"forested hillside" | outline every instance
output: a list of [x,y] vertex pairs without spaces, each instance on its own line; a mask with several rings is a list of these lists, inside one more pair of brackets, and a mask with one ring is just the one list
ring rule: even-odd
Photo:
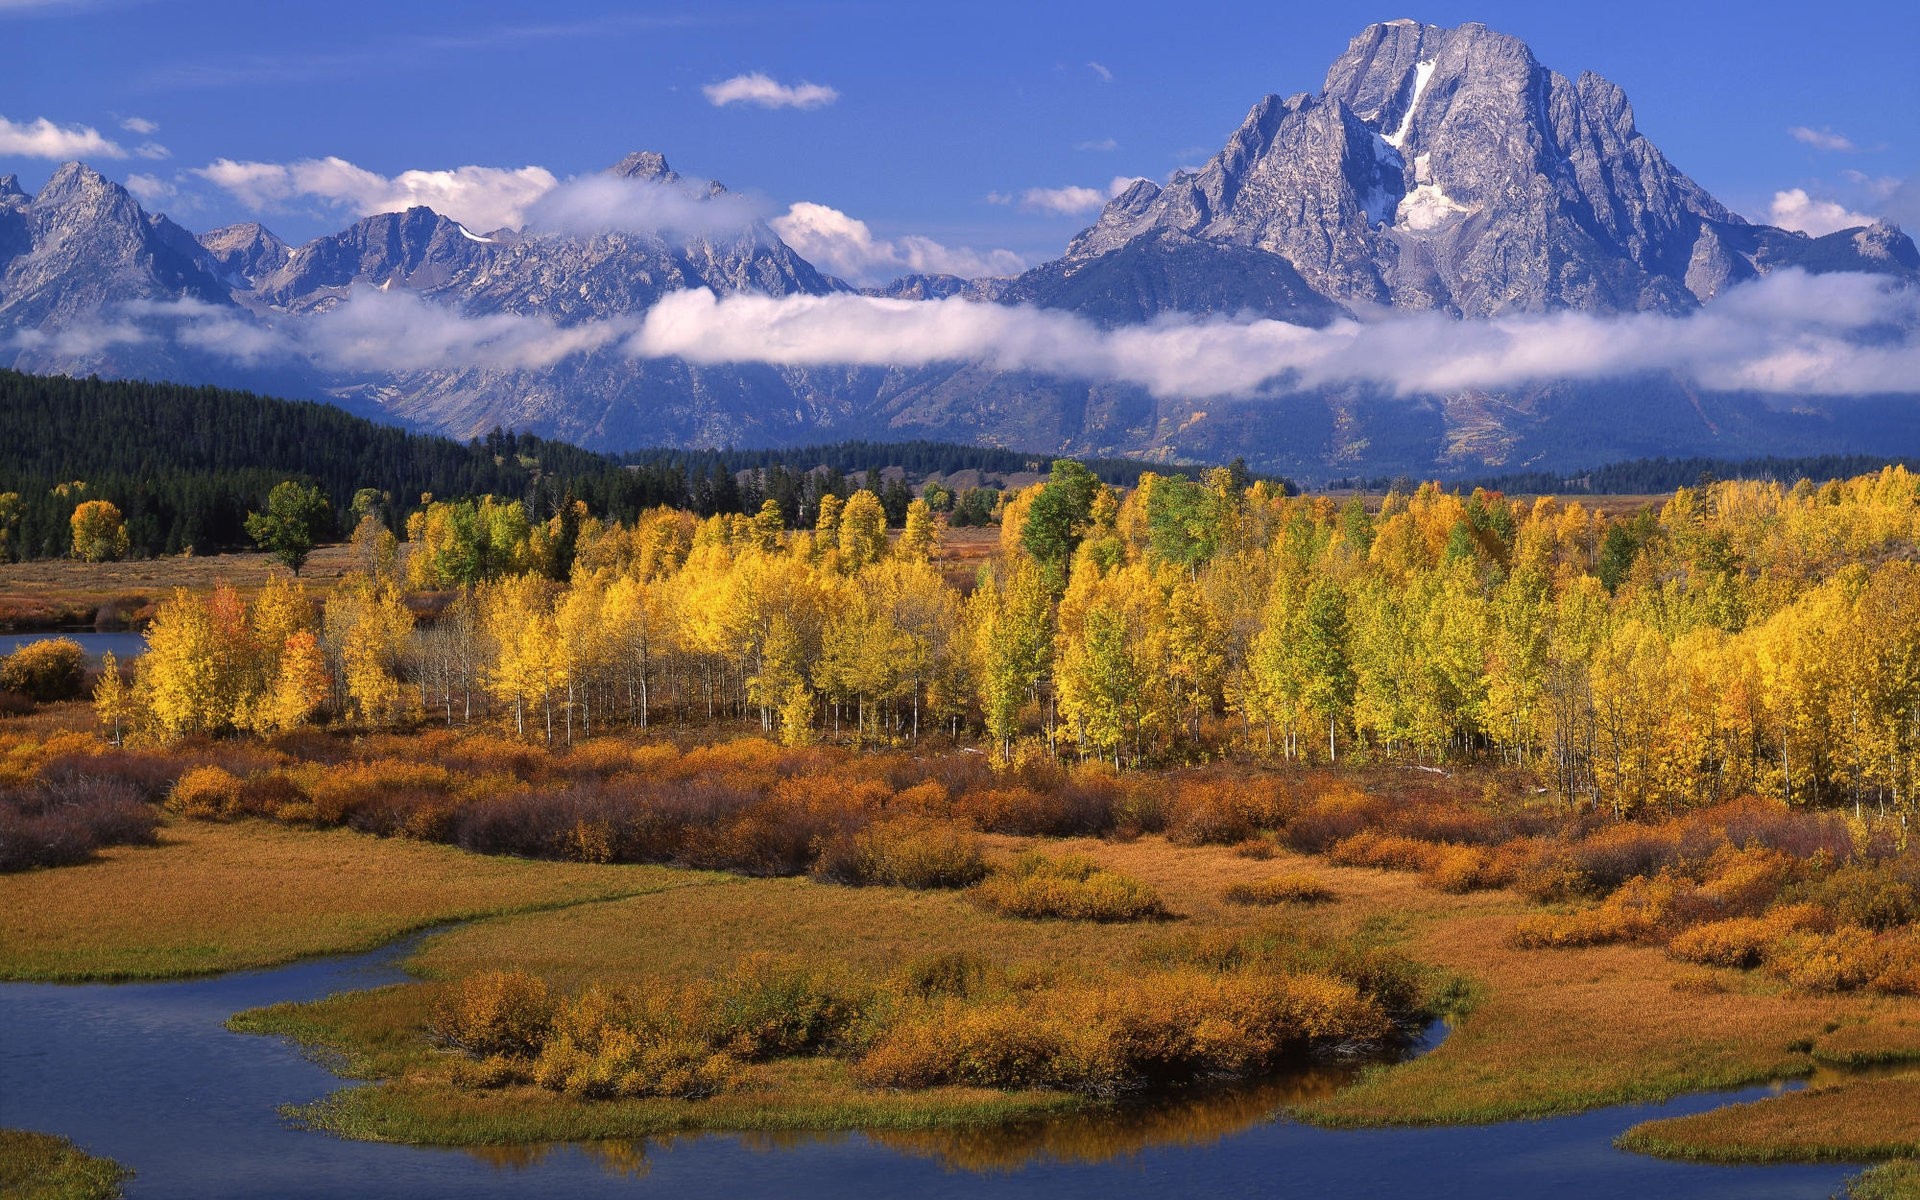
[[[771,496],[789,521],[811,520],[821,494],[849,495],[866,473],[897,465],[916,477],[970,470],[997,475],[1047,470],[1051,456],[930,442],[893,443],[862,441],[787,450],[645,450],[617,459],[542,438],[498,430],[469,444],[382,425],[324,403],[284,400],[224,389],[149,382],[47,377],[0,370],[0,492],[20,496],[8,553],[23,558],[59,556],[69,545],[68,517],[84,499],[106,499],[122,510],[133,556],[228,550],[250,546],[243,521],[274,485],[292,477],[324,488],[339,515],[338,535],[348,533],[350,501],[364,488],[379,494],[383,518],[397,530],[426,493],[441,499],[490,495],[521,502],[530,516],[544,520],[577,498],[597,517],[631,522],[644,509],[664,504],[702,514],[754,511]],[[1090,466],[1108,482],[1132,484],[1144,466],[1106,460]],[[905,496],[895,494],[887,507],[894,526],[904,520]]]

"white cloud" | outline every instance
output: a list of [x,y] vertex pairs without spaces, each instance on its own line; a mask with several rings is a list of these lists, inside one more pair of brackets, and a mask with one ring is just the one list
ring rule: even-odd
[[1086,141],[1078,144],[1075,149],[1082,151],[1109,152],[1118,149],[1118,141],[1114,138],[1108,137],[1103,139]]
[[154,175],[135,173],[129,175],[125,181],[125,186],[141,203],[144,207],[151,208],[169,201],[178,193],[174,185]]
[[1544,380],[1585,380],[1671,372],[1705,388],[1810,395],[1920,392],[1920,292],[1874,275],[1806,275],[1790,269],[1730,291],[1712,306],[1691,316],[1551,314],[1462,321],[1431,313],[1397,314],[1372,321],[1341,320],[1319,330],[1271,320],[1170,319],[1107,331],[1068,313],[952,300],[920,302],[841,295],[828,297],[736,295],[721,299],[706,291],[675,292],[650,310],[628,349],[646,357],[677,357],[696,362],[910,367],[971,361],[998,370],[1032,371],[1137,384],[1160,396],[1200,398],[1358,382],[1409,395],[1504,387]]
[[[1093,187],[1071,186],[1055,188],[1030,188],[1021,193],[1019,199],[1021,206],[1031,210],[1066,216],[1074,216],[1100,211],[1108,200],[1119,195],[1141,178],[1136,176],[1114,176],[1104,192]],[[988,200],[992,203],[1005,203],[1001,193],[989,193]]]
[[171,151],[163,145],[149,141],[136,148],[134,152],[140,158],[151,160],[159,160],[171,157]]
[[88,158],[126,158],[127,151],[92,127],[82,125],[60,126],[43,117],[24,123],[16,123],[0,115],[0,156],[19,156],[61,160]]
[[559,181],[545,168],[529,166],[516,169],[464,166],[448,170],[409,170],[388,178],[335,156],[282,164],[221,159],[192,172],[228,192],[246,206],[256,210],[282,209],[297,201],[313,201],[364,216],[424,205],[479,232],[522,225],[529,206],[555,188]]
[[1022,193],[1020,199],[1022,206],[1034,210],[1060,215],[1080,215],[1102,209],[1109,197],[1098,189],[1081,186],[1067,186],[1055,188],[1029,188]]
[[599,174],[580,177],[560,183],[525,207],[525,228],[541,232],[588,236],[612,232],[651,234],[672,240],[711,235],[740,235],[748,232],[752,223],[765,215],[757,202],[731,192],[708,193],[700,182],[685,180],[673,184]]
[[988,192],[984,198],[988,204],[1003,206],[1011,205],[1015,198],[1012,194],[995,190]]
[[1838,202],[1813,197],[1803,188],[1794,188],[1774,193],[1770,207],[1770,222],[1778,226],[1820,236],[1843,229],[1874,224],[1874,216],[1849,210]]
[[909,235],[892,240],[877,238],[866,223],[829,206],[800,201],[769,223],[782,239],[800,255],[825,271],[858,283],[879,283],[906,273],[949,274],[972,277],[1016,274],[1025,269],[1026,263],[1010,250],[998,249],[983,252],[965,247],[949,247],[925,237]]
[[702,90],[709,102],[717,108],[738,102],[768,108],[790,107],[804,110],[833,104],[840,96],[835,88],[804,81],[796,85],[784,85],[760,71],[735,76],[720,82],[703,86]]
[[1758,391],[1789,396],[1920,395],[1920,291],[1882,276],[1783,271],[1729,290],[1715,303],[1692,315],[1550,313],[1464,321],[1433,313],[1388,313],[1311,328],[1268,319],[1171,318],[1112,330],[1059,310],[967,302],[891,300],[852,295],[775,297],[749,293],[720,298],[703,289],[672,293],[644,314],[563,326],[539,316],[499,313],[471,317],[407,293],[358,289],[329,312],[263,324],[240,310],[187,301],[128,305],[79,327],[15,333],[13,347],[76,354],[162,337],[245,362],[282,357],[334,372],[359,373],[456,369],[474,365],[538,371],[575,354],[616,350],[636,358],[678,358],[701,364],[843,365],[902,368],[958,363],[1136,385],[1165,398],[1245,397],[1338,384],[1367,384],[1404,397],[1532,384],[1668,374],[1712,391]]
[[1815,129],[1805,126],[1793,126],[1786,131],[1795,140],[1818,150],[1834,152],[1850,152],[1857,149],[1855,143],[1849,138],[1828,128]]
[[122,120],[120,126],[123,130],[144,136],[151,135],[159,130],[159,124],[150,120],[136,116],[132,116]]
[[1114,74],[1108,67],[1097,61],[1089,61],[1086,65],[1091,70],[1105,83],[1111,83],[1114,79]]

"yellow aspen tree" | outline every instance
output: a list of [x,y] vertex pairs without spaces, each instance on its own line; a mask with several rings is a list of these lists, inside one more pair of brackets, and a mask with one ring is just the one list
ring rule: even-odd
[[94,563],[123,558],[129,550],[129,541],[121,511],[111,502],[104,500],[88,500],[79,504],[70,517],[73,557],[86,562]]
[[117,747],[124,745],[128,735],[138,727],[142,711],[138,692],[127,685],[115,656],[109,651],[103,655],[101,671],[93,696],[95,715],[108,734],[111,744]]
[[285,733],[306,724],[325,702],[331,688],[324,654],[313,631],[302,629],[285,637],[270,692],[254,710],[254,729],[263,733]]
[[172,598],[160,604],[146,634],[147,649],[136,666],[138,684],[159,735],[167,741],[196,733],[215,733],[224,728],[231,713],[231,704],[223,704],[217,635],[206,601],[178,588]]
[[838,537],[842,570],[852,573],[886,558],[888,549],[885,512],[878,498],[870,491],[861,488],[850,497],[840,518]]
[[940,523],[925,500],[917,497],[908,506],[903,532],[895,548],[895,555],[903,560],[924,563],[938,554],[940,539]]

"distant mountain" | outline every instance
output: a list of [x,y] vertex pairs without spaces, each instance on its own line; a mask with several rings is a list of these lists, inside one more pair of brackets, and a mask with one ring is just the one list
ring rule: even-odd
[[[903,369],[703,364],[626,354],[615,335],[673,292],[825,298],[853,291],[807,262],[723,188],[685,181],[657,153],[637,152],[609,169],[610,178],[657,189],[699,220],[675,234],[621,232],[632,223],[476,231],[426,208],[374,216],[295,248],[253,223],[192,236],[87,167],[68,163],[33,197],[0,179],[0,366],[230,384],[320,398],[461,437],[501,424],[612,451],[644,445],[785,445],[843,437],[962,440],[1041,451],[1216,460],[1243,454],[1257,466],[1302,477],[1543,469],[1656,454],[1920,452],[1920,420],[1911,401],[1706,392],[1668,374],[1400,397],[1360,384],[1287,389],[1203,402],[1155,395],[1138,386],[997,370],[966,362]],[[1464,321],[1555,312],[1684,315],[1711,305],[1731,287],[1780,270],[1865,272],[1920,285],[1920,254],[1902,231],[1880,224],[1818,238],[1741,220],[1670,163],[1640,131],[1622,90],[1591,72],[1571,80],[1541,66],[1524,43],[1473,23],[1450,29],[1398,20],[1365,28],[1331,66],[1319,93],[1264,97],[1203,168],[1124,189],[1058,258],[1008,280],[913,274],[866,295],[1028,306],[1076,314],[1105,329],[1215,316],[1272,318],[1312,329],[1385,311],[1428,312]],[[453,368],[217,350],[208,339],[171,335],[164,319],[197,304],[261,335],[334,312],[349,295],[398,292],[449,318],[537,317],[553,323],[558,350],[534,367],[477,361]],[[613,329],[569,345],[567,330]]]
[[[1920,266],[1912,241],[1887,228],[1815,238],[1743,222],[1673,166],[1636,128],[1622,89],[1590,71],[1574,82],[1541,66],[1523,42],[1472,23],[1453,29],[1398,20],[1368,27],[1330,67],[1320,95],[1268,96],[1255,105],[1223,150],[1198,171],[1179,175],[1162,188],[1142,180],[1110,203],[1095,226],[1075,239],[1062,261],[1039,270],[1069,274],[1169,230],[1190,236],[1196,245],[1244,247],[1281,257],[1326,298],[1477,316],[1569,308],[1596,312],[1687,311],[1733,284],[1784,266],[1913,274]],[[1168,308],[1217,312],[1204,291],[1191,303],[1171,295]]]

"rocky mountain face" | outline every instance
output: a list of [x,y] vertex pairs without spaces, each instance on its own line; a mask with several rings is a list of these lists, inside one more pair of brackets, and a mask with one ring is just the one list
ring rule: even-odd
[[[1071,274],[1144,239],[1172,230],[1202,243],[1248,248],[1281,257],[1326,299],[1480,316],[1555,310],[1684,312],[1740,281],[1787,265],[1819,270],[1913,271],[1913,243],[1885,228],[1861,241],[1811,238],[1743,222],[1673,166],[1638,130],[1622,89],[1590,71],[1573,81],[1541,66],[1523,42],[1472,23],[1453,29],[1396,20],[1366,28],[1331,66],[1320,94],[1264,97],[1204,169],[1176,176],[1162,188],[1143,180],[1116,198],[1048,272]],[[1174,308],[1206,311],[1206,298]]]
[[[138,323],[185,300],[264,331],[328,312],[363,290],[406,293],[451,316],[532,315],[567,328],[641,315],[673,291],[818,297],[851,290],[815,268],[751,215],[670,233],[629,225],[477,231],[424,207],[374,216],[295,248],[253,222],[193,236],[87,167],[67,164],[34,196],[0,177],[0,362],[26,369],[197,379],[332,399],[462,437],[501,423],[612,450],[647,444],[772,444],[842,437],[948,437],[1053,451],[1233,457],[1306,476],[1583,464],[1631,454],[1877,448],[1920,450],[1920,432],[1904,410],[1853,404],[1841,421],[1829,403],[1702,393],[1668,378],[1391,398],[1357,385],[1201,403],[1156,397],[1137,387],[960,366],[899,370],[706,365],[631,357],[604,343],[535,368],[357,369],[226,355]],[[867,295],[1027,305],[1075,313],[1104,328],[1211,315],[1266,317],[1312,328],[1386,307],[1466,320],[1557,311],[1685,314],[1710,304],[1730,287],[1782,268],[1875,272],[1920,284],[1920,254],[1902,232],[1882,225],[1815,238],[1741,220],[1673,166],[1640,132],[1622,90],[1593,73],[1571,80],[1541,66],[1523,43],[1474,24],[1448,29],[1401,20],[1367,27],[1333,64],[1319,93],[1265,97],[1204,168],[1123,190],[1059,257],[1011,280],[909,275]],[[685,181],[656,153],[626,157],[606,174],[718,212],[733,201],[723,187]]]

